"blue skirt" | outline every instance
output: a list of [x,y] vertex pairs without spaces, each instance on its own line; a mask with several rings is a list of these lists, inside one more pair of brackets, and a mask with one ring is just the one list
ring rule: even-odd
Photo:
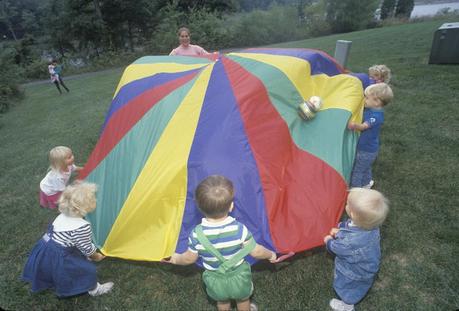
[[36,292],[48,289],[53,289],[58,297],[65,297],[81,294],[93,289],[97,286],[96,266],[90,261],[75,247],[64,247],[50,239],[49,235],[45,234],[35,245],[26,263],[22,277],[23,280],[32,284],[31,292]]

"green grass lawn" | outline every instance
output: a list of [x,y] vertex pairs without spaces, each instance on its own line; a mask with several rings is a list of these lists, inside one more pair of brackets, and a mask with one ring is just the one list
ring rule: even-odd
[[[384,63],[393,70],[394,103],[387,107],[380,155],[374,168],[376,187],[390,199],[391,211],[382,229],[383,260],[378,278],[367,296],[358,306],[358,310],[454,310],[459,308],[459,269],[456,263],[459,247],[458,170],[459,139],[459,65],[427,65],[434,31],[443,23],[454,20],[441,20],[381,28],[276,45],[280,47],[301,47],[321,49],[333,55],[334,46],[337,39],[353,40],[348,67],[355,72],[365,72],[370,65]],[[72,91],[68,94],[59,95],[53,84],[27,86],[25,98],[0,119],[0,233],[0,307],[11,310],[146,310],[211,310],[215,308],[205,295],[200,278],[200,270],[195,267],[176,267],[154,263],[107,259],[98,264],[98,276],[101,281],[111,280],[115,282],[113,293],[95,298],[84,295],[67,299],[58,299],[49,291],[31,295],[29,285],[19,280],[27,254],[58,212],[38,208],[38,185],[48,169],[47,152],[55,145],[67,145],[73,149],[77,164],[84,164],[97,140],[99,132],[122,70],[69,80],[65,83]],[[333,297],[332,281],[333,273],[333,259],[321,248],[299,254],[291,261],[274,267],[266,263],[260,263],[254,266],[255,299],[261,310],[328,310],[328,300]]]

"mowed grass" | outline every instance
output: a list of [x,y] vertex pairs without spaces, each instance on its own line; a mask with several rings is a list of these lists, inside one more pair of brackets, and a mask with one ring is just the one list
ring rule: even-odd
[[[383,260],[377,280],[367,296],[358,306],[358,310],[454,310],[459,308],[459,270],[457,264],[459,240],[458,160],[459,150],[459,65],[427,65],[434,31],[444,22],[458,21],[452,19],[394,26],[277,45],[279,47],[301,47],[321,49],[333,55],[336,39],[353,40],[348,67],[355,72],[365,72],[370,65],[384,63],[394,71],[393,84],[395,100],[386,110],[386,122],[383,129],[381,151],[374,169],[376,187],[390,199],[391,211],[382,229]],[[216,306],[207,298],[203,288],[199,269],[193,266],[177,267],[147,262],[135,262],[109,258],[97,264],[99,280],[104,281],[111,280],[115,282],[113,293],[95,298],[86,295],[65,299],[58,299],[49,291],[31,295],[29,285],[19,281],[27,254],[58,212],[38,208],[38,184],[47,171],[47,151],[55,145],[67,145],[73,149],[77,164],[84,164],[97,140],[99,132],[122,70],[69,80],[67,84],[72,92],[60,96],[52,84],[27,86],[25,98],[0,119],[0,233],[0,307],[11,310],[212,310]],[[255,299],[261,310],[328,310],[328,301],[332,297],[333,259],[321,248],[295,255],[293,260],[275,267],[266,263],[254,265]]]

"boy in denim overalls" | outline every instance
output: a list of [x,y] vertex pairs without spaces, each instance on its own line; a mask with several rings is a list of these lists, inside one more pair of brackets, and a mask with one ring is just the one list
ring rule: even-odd
[[346,208],[346,212],[349,216],[349,220],[339,223],[338,228],[333,228],[329,235],[325,236],[324,241],[328,250],[335,255],[335,266],[333,287],[340,299],[332,299],[329,306],[336,311],[350,311],[354,310],[354,305],[363,299],[371,287],[374,281],[380,265],[381,254],[380,245],[380,232],[379,227],[384,221],[388,212],[388,201],[380,192],[371,189],[357,188],[352,188],[348,196]]

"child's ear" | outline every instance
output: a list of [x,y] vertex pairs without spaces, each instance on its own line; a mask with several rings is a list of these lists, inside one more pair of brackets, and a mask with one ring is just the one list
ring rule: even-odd
[[233,203],[232,201],[229,209],[229,212],[233,212],[232,211],[234,207],[234,200]]

